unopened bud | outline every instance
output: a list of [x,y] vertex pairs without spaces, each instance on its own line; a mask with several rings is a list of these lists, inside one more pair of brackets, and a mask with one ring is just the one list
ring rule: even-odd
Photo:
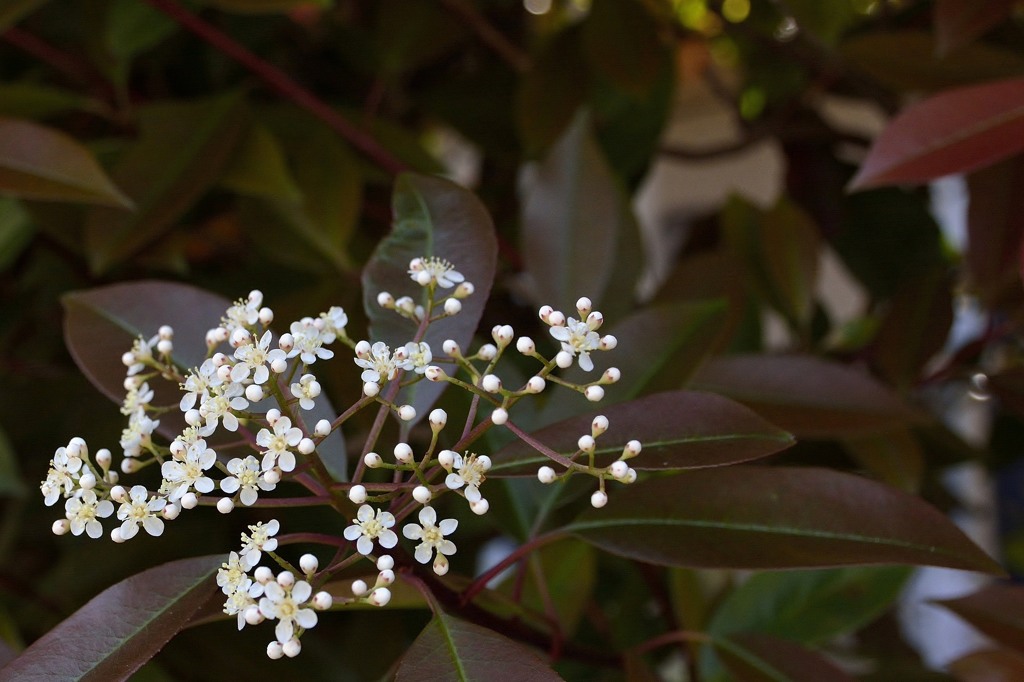
[[603,491],[599,490],[592,494],[591,499],[591,505],[595,508],[601,508],[605,506],[608,502],[608,498],[607,494]]
[[365,465],[369,468],[376,468],[380,467],[383,463],[383,461],[379,454],[372,452],[365,454],[363,460]]
[[460,301],[454,297],[450,297],[445,300],[443,308],[446,315],[451,316],[458,314],[462,309],[462,305]]
[[500,378],[493,374],[489,374],[482,377],[481,382],[481,388],[490,393],[497,393],[501,390],[502,384]]
[[398,417],[403,421],[410,421],[416,417],[416,412],[415,408],[411,405],[403,405],[399,407],[397,413]]
[[444,409],[437,408],[431,411],[428,417],[429,422],[433,431],[438,432],[446,426],[448,416]]
[[491,418],[492,422],[496,425],[504,425],[508,420],[509,415],[506,409],[500,407],[493,410],[491,414]]
[[367,492],[365,486],[358,484],[351,486],[348,492],[348,499],[355,504],[361,504],[365,502],[367,498]]
[[425,505],[432,499],[432,493],[428,487],[420,485],[415,487],[412,492],[413,498],[419,503]]
[[394,455],[397,461],[403,464],[407,464],[413,461],[413,449],[406,443],[398,443],[394,448]]
[[318,569],[318,559],[313,555],[308,553],[301,556],[299,562],[299,566],[305,575],[315,574]]
[[546,484],[554,482],[557,477],[555,470],[549,466],[541,466],[537,472],[537,477],[540,482]]
[[603,399],[605,392],[601,386],[597,385],[587,386],[584,392],[585,397],[592,402],[597,402]]

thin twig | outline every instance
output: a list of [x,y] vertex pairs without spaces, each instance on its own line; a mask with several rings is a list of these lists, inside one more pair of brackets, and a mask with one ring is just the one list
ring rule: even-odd
[[393,175],[409,169],[407,165],[377,143],[375,139],[359,128],[310,91],[300,85],[284,72],[256,55],[227,35],[189,11],[176,0],[146,0],[149,4],[173,19],[182,26],[246,68],[271,88],[297,105],[305,109],[337,132],[370,160]]

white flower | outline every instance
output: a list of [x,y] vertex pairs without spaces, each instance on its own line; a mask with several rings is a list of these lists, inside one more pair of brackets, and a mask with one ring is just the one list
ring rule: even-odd
[[565,326],[552,326],[549,331],[552,337],[561,342],[562,350],[573,356],[579,355],[577,364],[585,371],[592,371],[593,363],[589,355],[590,351],[598,349],[600,342],[600,335],[585,322],[581,322],[571,317],[566,320]]
[[127,428],[123,430],[119,443],[123,450],[126,457],[136,457],[140,455],[143,447],[151,443],[151,435],[160,422],[149,418],[140,408],[130,415]]
[[203,473],[210,469],[216,461],[216,452],[207,447],[205,440],[199,440],[187,449],[181,461],[175,460],[166,461],[162,464],[161,471],[168,494],[168,501],[175,502],[192,489],[200,493],[210,493],[214,488],[214,482]]
[[56,503],[60,496],[62,488],[64,497],[70,497],[75,489],[83,463],[82,459],[76,455],[70,455],[65,447],[60,447],[55,452],[50,464],[46,480],[42,482],[40,487],[46,506],[51,506]]
[[144,486],[136,485],[129,490],[129,498],[122,503],[117,511],[117,518],[123,522],[120,528],[121,538],[125,540],[132,538],[138,533],[139,524],[143,527],[150,536],[158,536],[162,534],[164,527],[163,519],[156,515],[161,512],[166,505],[166,499],[159,497],[154,497],[150,499],[148,490]]
[[182,397],[179,404],[181,411],[185,412],[193,408],[198,400],[206,398],[211,387],[223,383],[216,375],[216,366],[212,359],[207,358],[198,369],[191,370],[187,376],[185,382],[179,387],[186,393]]
[[318,359],[330,359],[335,354],[331,350],[323,348],[324,338],[320,328],[314,322],[312,318],[306,317],[299,321],[293,322],[290,326],[290,331],[293,337],[293,346],[286,356],[290,358],[299,355],[304,364],[311,365]]
[[316,380],[315,376],[311,374],[304,374],[297,383],[290,384],[290,391],[293,396],[299,399],[299,403],[302,409],[309,410],[313,409],[315,404],[313,400],[321,394],[321,386]]
[[482,497],[479,488],[486,479],[485,473],[491,466],[491,459],[485,455],[478,456],[470,453],[466,458],[454,452],[454,466],[456,472],[449,473],[445,480],[446,487],[453,490],[458,489],[465,485],[465,498],[471,503],[480,501]]
[[403,369],[412,369],[418,374],[424,374],[432,359],[432,354],[430,346],[425,342],[414,343],[410,342],[404,346],[403,353],[405,360],[403,364]]
[[312,591],[310,584],[304,580],[299,580],[286,587],[277,581],[268,582],[264,587],[264,594],[259,603],[259,610],[267,619],[277,619],[278,623],[275,629],[275,635],[278,641],[283,644],[291,640],[297,627],[307,629],[314,627],[318,620],[316,612],[310,608],[300,608],[309,601]]
[[256,384],[264,384],[270,376],[268,365],[277,359],[284,359],[288,356],[282,349],[269,350],[273,335],[270,331],[266,331],[257,343],[244,344],[235,350],[234,357],[238,361],[231,370],[230,377],[233,382],[242,382],[252,374],[252,382]]
[[252,581],[247,574],[248,567],[242,562],[238,552],[231,551],[227,562],[223,563],[218,572],[216,580],[217,584],[225,595],[229,595],[241,589],[248,589],[248,584]]
[[262,551],[274,551],[278,545],[277,539],[273,537],[280,528],[279,522],[274,519],[265,524],[261,522],[248,527],[251,534],[241,534],[242,548],[240,554],[242,560],[249,570],[260,562]]
[[416,560],[421,563],[428,563],[431,559],[435,550],[442,555],[452,555],[457,551],[454,543],[443,536],[452,534],[456,529],[459,522],[455,519],[445,519],[436,525],[436,512],[431,506],[425,506],[419,511],[418,518],[421,525],[411,523],[403,526],[403,535],[410,540],[421,540],[420,544],[416,547],[414,555]]
[[453,268],[454,266],[449,261],[435,257],[415,258],[410,262],[408,273],[413,280],[422,286],[427,286],[433,283],[442,288],[450,288],[456,284],[464,281],[464,276]]
[[258,290],[253,290],[246,299],[240,299],[226,311],[221,326],[227,331],[229,336],[236,329],[254,326],[259,320],[259,310],[263,301],[263,294]]
[[68,499],[65,505],[66,518],[70,521],[70,531],[77,536],[84,532],[93,539],[99,538],[103,534],[102,524],[96,519],[110,517],[114,512],[113,503],[108,500],[98,500],[94,490],[83,490],[78,496]]
[[362,381],[381,384],[394,378],[398,368],[396,361],[392,356],[390,349],[384,342],[375,342],[370,349],[369,358],[365,359],[357,357],[354,361],[359,366],[365,368],[360,377]]
[[260,463],[255,457],[250,455],[244,459],[234,458],[228,462],[227,469],[232,475],[221,480],[220,485],[222,491],[232,494],[241,489],[239,499],[243,505],[250,506],[256,502],[260,490],[271,491],[275,489],[276,484],[267,482],[264,476],[266,472],[260,470]]
[[140,386],[131,388],[127,393],[120,410],[122,414],[128,416],[138,411],[142,411],[153,400],[154,392],[145,382]]
[[233,432],[238,429],[239,422],[232,410],[245,410],[250,403],[243,396],[244,390],[243,385],[236,383],[230,383],[215,387],[211,387],[211,392],[205,396],[199,408],[200,416],[204,418],[206,422],[207,434],[211,433],[217,426],[220,420],[223,419],[224,428]]
[[157,335],[146,341],[141,336],[133,342],[132,350],[125,354],[125,358],[130,358],[132,362],[128,363],[127,376],[133,376],[144,370],[147,364],[152,361],[152,350],[159,340],[159,336]]
[[[246,611],[257,604],[253,597],[263,593],[263,586],[250,580],[247,580],[248,585],[243,589],[239,589],[228,594],[223,610],[226,615],[236,615],[238,630],[242,630],[246,624]],[[256,592],[259,594],[254,595],[250,592]]]
[[365,504],[360,506],[357,512],[357,518],[352,520],[354,525],[347,526],[344,532],[344,537],[349,541],[357,540],[357,550],[360,554],[367,555],[373,551],[373,540],[377,540],[382,547],[389,549],[396,546],[398,539],[397,534],[390,529],[395,523],[395,517],[390,513],[379,509],[375,510],[370,506]]
[[321,333],[322,341],[326,344],[333,343],[339,336],[344,337],[346,328],[348,321],[347,315],[341,307],[333,306],[325,313],[321,313],[320,318],[323,322],[323,328]]
[[302,431],[296,427],[292,427],[289,417],[280,417],[274,425],[273,433],[268,429],[264,428],[258,432],[256,440],[257,444],[264,448],[262,466],[264,470],[272,469],[275,465],[280,467],[283,471],[292,471],[295,467],[296,462],[295,455],[287,448],[296,446],[303,437]]

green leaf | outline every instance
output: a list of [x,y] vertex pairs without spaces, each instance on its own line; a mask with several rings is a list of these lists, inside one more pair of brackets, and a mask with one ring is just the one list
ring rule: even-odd
[[650,94],[662,70],[664,50],[659,25],[639,0],[595,0],[582,29],[582,43],[584,54],[594,69],[622,90],[639,99],[644,98]]
[[237,92],[197,101],[153,104],[139,110],[141,137],[122,157],[114,171],[114,177],[134,201],[138,210],[131,212],[109,209],[95,209],[86,217],[85,242],[90,265],[94,272],[101,273],[134,254],[173,227],[179,218],[219,179],[244,129],[240,124],[241,96]]
[[798,644],[768,635],[758,633],[737,635],[726,638],[716,638],[713,642],[715,649],[737,682],[819,682],[826,679],[832,682],[854,682],[854,678],[824,657],[806,649]]
[[921,420],[919,416],[903,403],[885,386],[865,373],[838,363],[810,356],[792,355],[738,355],[713,359],[702,366],[691,383],[691,387],[723,394],[746,405],[765,418],[800,437],[815,438],[828,438],[881,433]]
[[638,561],[670,566],[759,569],[888,564],[932,565],[1000,573],[1001,567],[963,535],[950,520],[918,498],[867,479],[826,469],[738,466],[691,471],[684,474],[653,478],[611,491],[606,508],[588,510],[563,529],[606,551]]
[[217,589],[213,577],[225,557],[217,555],[178,560],[149,569],[120,582],[105,590],[37,641],[0,671],[0,680],[26,682],[61,680],[124,680],[151,658],[178,632],[187,625],[192,615]]
[[[576,301],[580,296],[589,296],[608,318],[617,313],[631,308],[638,271],[638,260],[618,261],[618,253],[627,241],[637,239],[627,200],[622,189],[590,134],[589,117],[582,113],[542,161],[525,165],[520,176],[520,199],[522,215],[521,238],[525,270],[536,300],[573,315]],[[604,297],[617,296],[622,303],[610,307]],[[609,288],[614,272],[618,281],[614,291]]]
[[528,158],[535,158],[545,152],[563,135],[587,97],[587,66],[582,57],[580,43],[580,31],[578,27],[570,27],[551,38],[537,56],[528,72],[522,77],[516,97],[516,124]]
[[[595,414],[604,414],[609,422],[609,430],[597,440],[597,466],[606,466],[619,457],[626,443],[632,439],[641,440],[643,447],[641,454],[628,463],[637,470],[690,469],[728,465],[768,456],[792,445],[792,437],[742,406],[718,395],[688,391],[675,391],[656,394],[604,408],[597,412],[572,418],[544,428],[532,434],[535,439],[562,455],[569,456],[576,452],[579,437],[590,432]],[[518,439],[494,454],[488,476],[513,475],[534,475],[539,465],[548,463],[549,459]]]
[[874,141],[868,155],[850,184],[852,190],[896,184],[923,183],[948,174],[967,172],[988,166],[1024,151],[1024,78],[1006,80],[950,90],[915,103],[903,110]]
[[248,129],[238,148],[225,169],[220,181],[225,187],[242,194],[295,201],[302,199],[302,192],[297,185],[290,172],[282,149],[277,139],[266,126],[254,122]]
[[[64,330],[65,342],[77,366],[96,388],[118,405],[123,401],[125,368],[120,358],[123,352],[129,350],[134,339],[141,337],[148,339],[163,325],[169,325],[176,331],[172,359],[179,368],[186,369],[199,366],[206,357],[205,335],[207,330],[218,325],[231,302],[219,296],[186,284],[152,281],[141,281],[114,285],[66,294],[62,299],[65,310]],[[155,393],[154,405],[175,405],[174,410],[162,416],[158,430],[167,437],[174,437],[185,426],[177,407],[181,393],[168,382],[156,380],[151,385]],[[345,480],[347,476],[344,441],[340,430],[335,430],[316,450],[335,480]],[[302,416],[311,424],[322,418],[333,420],[337,415],[324,393],[316,399],[314,409]]]
[[[391,311],[382,309],[377,303],[377,294],[387,290],[396,298],[407,294],[419,301],[425,291],[408,276],[409,261],[417,257],[435,257],[447,260],[475,286],[475,293],[462,301],[462,310],[458,315],[431,324],[424,339],[439,357],[444,339],[453,339],[463,348],[467,347],[482,315],[494,278],[497,255],[497,243],[491,218],[478,198],[469,191],[449,181],[440,178],[407,173],[397,178],[392,199],[393,227],[388,236],[378,244],[362,275],[364,308],[370,321],[369,335],[372,341],[384,341],[393,349],[413,340],[417,325]],[[422,419],[447,384],[419,381],[400,392],[400,401],[413,406],[417,413],[417,420]]]
[[395,675],[396,682],[439,680],[467,682],[475,681],[486,682],[495,679],[496,673],[503,679],[530,681],[561,680],[559,676],[532,650],[496,632],[442,613],[435,616],[413,643],[399,663]]
[[914,92],[932,91],[1024,74],[1024,58],[1016,51],[978,43],[967,46],[944,58],[937,57],[935,41],[931,33],[925,30],[902,30],[858,34],[842,44],[839,52],[851,65],[889,89]]
[[0,272],[7,270],[21,254],[31,241],[35,231],[27,213],[18,201],[11,199],[0,198]]
[[992,639],[1019,652],[1024,654],[1024,587],[1008,584],[992,584],[964,597],[935,601],[939,604],[952,611]]
[[808,215],[796,205],[784,199],[767,211],[762,211],[745,201],[734,197],[727,205],[722,218],[724,233],[731,247],[745,267],[749,291],[776,309],[797,331],[806,329],[814,309],[814,288],[817,275],[820,238],[818,231]]
[[107,176],[90,151],[62,132],[28,121],[0,117],[0,192],[22,198],[67,202],[76,202],[125,207],[130,207],[132,203]]

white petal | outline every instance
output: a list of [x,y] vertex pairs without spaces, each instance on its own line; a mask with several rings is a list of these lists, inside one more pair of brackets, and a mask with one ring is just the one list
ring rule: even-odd
[[431,506],[425,506],[420,511],[418,515],[419,521],[425,526],[432,526],[436,524],[436,512]]
[[398,536],[394,531],[388,530],[384,530],[378,537],[378,541],[382,547],[390,549],[396,546],[398,542]]
[[442,535],[446,536],[452,534],[456,529],[458,525],[458,520],[454,519],[445,519],[440,522],[439,527],[441,531]]
[[414,555],[416,560],[421,563],[427,563],[431,560],[433,552],[430,546],[426,543],[422,543],[417,546]]
[[446,477],[445,481],[445,485],[450,489],[456,489],[460,488],[464,485],[464,481],[461,476],[455,473],[451,473]]
[[410,523],[403,527],[403,534],[407,539],[414,540],[419,540],[422,536],[422,529],[419,525]]

